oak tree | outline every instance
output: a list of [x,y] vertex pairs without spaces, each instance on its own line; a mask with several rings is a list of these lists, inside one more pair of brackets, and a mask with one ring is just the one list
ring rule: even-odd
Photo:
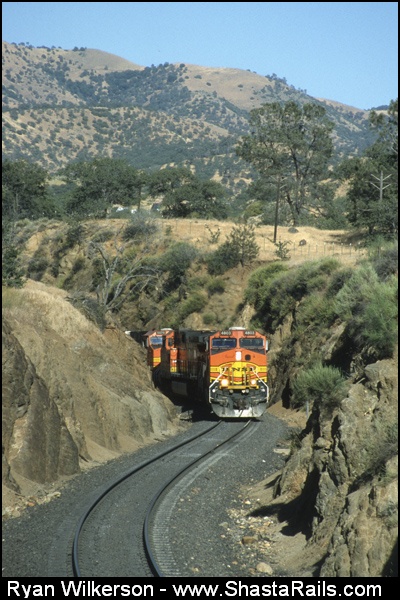
[[140,205],[141,194],[144,183],[144,175],[126,161],[122,159],[114,159],[106,157],[98,157],[93,160],[69,164],[61,173],[64,180],[70,184],[75,184],[67,204],[67,212],[84,218],[90,216],[96,217],[103,216],[106,210],[117,204],[124,206]]
[[23,218],[36,219],[44,217],[51,217],[55,216],[55,208],[48,192],[48,184],[49,176],[47,171],[39,165],[25,160],[19,160],[15,161],[5,160],[2,165],[2,213],[3,219],[14,221]]
[[281,194],[289,207],[293,224],[297,224],[303,211],[312,209],[326,201],[326,190],[323,182],[327,179],[329,161],[333,153],[333,143],[331,135],[334,125],[326,116],[325,108],[318,104],[310,103],[302,106],[292,101],[282,104],[276,102],[264,105],[251,111],[250,116],[251,134],[241,137],[236,148],[236,154],[250,163],[261,176],[271,181],[277,181],[279,186],[283,183]]

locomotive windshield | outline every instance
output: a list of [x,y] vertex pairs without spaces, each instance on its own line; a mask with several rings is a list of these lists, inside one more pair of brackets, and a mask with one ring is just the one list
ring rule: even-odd
[[212,340],[212,353],[219,352],[236,347],[236,339],[234,338],[215,338],[213,339]]
[[248,349],[262,349],[264,346],[264,342],[262,338],[240,338],[239,343],[240,343],[240,347]]
[[150,338],[150,343],[152,348],[160,347],[162,346],[163,340],[162,336],[155,336]]

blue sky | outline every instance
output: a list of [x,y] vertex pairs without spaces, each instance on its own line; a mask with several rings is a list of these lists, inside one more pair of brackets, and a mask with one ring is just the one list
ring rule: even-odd
[[142,66],[180,62],[211,67],[230,67],[253,71],[263,76],[273,74],[286,79],[288,84],[304,90],[313,97],[329,99],[363,109],[387,104],[398,96],[398,2],[27,2],[2,2],[2,37],[4,41],[67,49],[78,47],[94,48],[117,55]]

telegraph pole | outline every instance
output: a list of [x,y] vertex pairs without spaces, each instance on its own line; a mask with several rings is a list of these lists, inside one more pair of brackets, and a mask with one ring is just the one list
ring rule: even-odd
[[281,183],[282,177],[279,175],[277,179],[277,192],[275,210],[274,231],[273,241],[274,245],[276,243],[277,235],[278,221],[279,207],[280,197],[281,187]]
[[380,177],[378,177],[372,174],[370,175],[373,177],[379,182],[379,185],[375,184],[374,182],[370,182],[375,188],[379,189],[379,201],[382,202],[383,200],[383,190],[390,186],[391,184],[384,185],[384,183],[390,176],[391,178],[391,174],[385,177],[383,177],[383,171],[380,172]]

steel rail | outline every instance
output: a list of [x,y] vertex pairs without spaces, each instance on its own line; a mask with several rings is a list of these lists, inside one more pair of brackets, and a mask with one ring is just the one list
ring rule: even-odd
[[161,486],[152,499],[147,510],[143,527],[143,533],[144,547],[149,565],[154,575],[158,577],[163,577],[166,575],[163,574],[151,549],[150,534],[150,521],[153,511],[158,500],[173,483],[182,476],[183,473],[192,469],[194,465],[203,460],[239,435],[241,435],[253,420],[248,420],[242,428],[227,439],[217,444],[211,449],[195,459],[189,464],[184,467],[167,482]]
[[79,565],[79,540],[82,529],[85,522],[91,513],[104,497],[112,490],[124,481],[142,469],[171,453],[208,433],[220,425],[224,421],[218,421],[204,431],[200,432],[177,444],[165,451],[160,453],[156,456],[141,463],[106,487],[102,493],[90,504],[81,517],[77,525],[74,536],[72,547],[72,569],[75,577],[82,577]]

